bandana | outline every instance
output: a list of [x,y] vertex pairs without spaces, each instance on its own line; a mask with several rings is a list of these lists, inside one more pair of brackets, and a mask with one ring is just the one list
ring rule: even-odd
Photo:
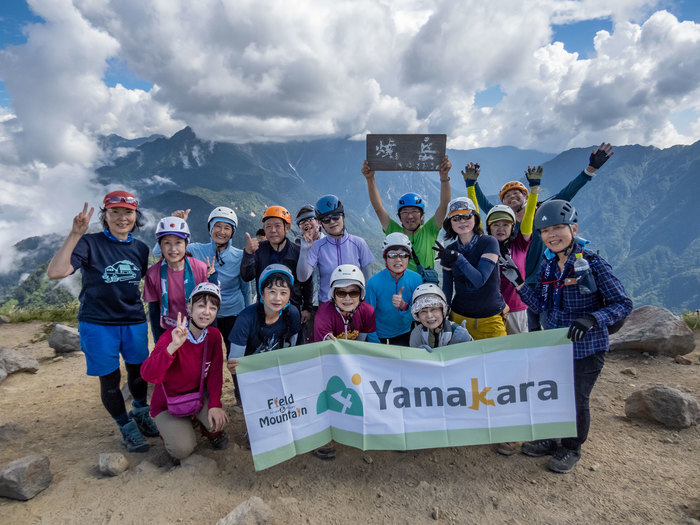
[[447,316],[447,304],[442,298],[435,294],[427,294],[419,297],[415,300],[411,308],[411,312],[415,319],[418,319],[419,312],[425,308],[438,307],[443,309],[443,316]]
[[189,324],[190,326],[189,319],[187,323],[188,331],[187,337],[189,341],[194,344],[198,344],[204,341],[205,337],[206,339],[208,329],[207,328],[203,329],[201,334],[199,338],[195,338],[190,329]]
[[108,230],[110,229],[105,229],[103,232],[109,239],[117,242],[124,243],[128,243],[132,242],[133,238],[133,236],[131,232],[128,234],[127,239],[123,240],[117,238]]

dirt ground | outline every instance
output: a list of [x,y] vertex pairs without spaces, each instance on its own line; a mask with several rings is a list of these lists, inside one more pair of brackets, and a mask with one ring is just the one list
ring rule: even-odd
[[[362,451],[339,445],[337,460],[325,462],[306,454],[261,472],[254,471],[250,452],[241,447],[244,442],[243,415],[234,410],[230,376],[224,384],[224,404],[231,419],[227,428],[233,442],[227,451],[213,451],[201,440],[195,453],[214,459],[219,466],[219,475],[207,475],[172,464],[158,438],[151,439],[151,450],[143,454],[126,454],[117,427],[100,404],[98,380],[87,377],[82,353],[69,354],[58,361],[46,342],[33,342],[44,327],[42,322],[0,325],[0,345],[36,357],[41,365],[38,374],[12,374],[0,386],[0,465],[30,454],[47,454],[54,477],[50,487],[26,503],[0,498],[1,524],[214,523],[252,495],[261,497],[273,510],[277,524],[412,523],[555,523],[700,523],[700,493],[700,427],[673,431],[653,424],[631,421],[624,416],[624,399],[637,389],[659,383],[680,388],[700,399],[700,343],[691,355],[692,365],[678,365],[671,357],[612,353],[593,392],[591,432],[576,470],[568,475],[553,474],[546,469],[547,458],[532,458],[519,454],[509,457],[499,456],[488,446],[431,449],[402,453],[391,451]],[[131,468],[118,477],[102,477],[97,468],[97,455],[102,452],[124,452]],[[632,367],[637,375],[621,374],[621,370]],[[145,459],[155,466],[138,467]]]

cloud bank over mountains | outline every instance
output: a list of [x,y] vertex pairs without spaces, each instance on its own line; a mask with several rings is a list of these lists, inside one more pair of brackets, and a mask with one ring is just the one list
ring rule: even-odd
[[[10,191],[19,193],[28,179],[36,183],[32,207],[0,195],[0,229],[14,233],[0,234],[2,242],[16,239],[30,228],[33,234],[66,230],[69,220],[87,198],[93,200],[103,189],[92,185],[92,168],[103,158],[96,137],[113,133],[129,138],[161,133],[168,136],[188,124],[203,139],[239,142],[360,136],[367,132],[445,132],[452,148],[510,145],[552,152],[607,141],[617,144],[651,144],[661,147],[700,139],[700,23],[679,21],[654,0],[547,0],[524,2],[519,0],[450,2],[421,0],[276,1],[212,0],[29,0],[31,10],[45,21],[25,27],[26,43],[0,50],[0,77],[12,98],[12,108],[0,108],[0,163]],[[607,17],[613,21],[612,32],[600,31],[593,37],[594,52],[586,57],[567,51],[561,42],[552,41],[553,25]],[[105,75],[115,60],[154,86],[147,91],[105,83]],[[504,97],[487,107],[474,99],[489,88],[500,90]],[[49,221],[45,215],[59,195],[62,201]]]

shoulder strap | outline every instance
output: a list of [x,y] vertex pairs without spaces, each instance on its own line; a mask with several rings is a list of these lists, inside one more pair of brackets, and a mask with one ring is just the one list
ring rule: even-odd
[[411,250],[411,252],[412,258],[418,270],[423,270],[423,268],[420,263],[416,253],[415,252],[412,245]]

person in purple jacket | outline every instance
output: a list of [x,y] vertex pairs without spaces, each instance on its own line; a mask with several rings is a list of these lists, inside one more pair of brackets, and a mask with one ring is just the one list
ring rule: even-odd
[[305,239],[301,239],[301,248],[297,268],[297,277],[304,282],[311,277],[314,268],[318,267],[320,276],[319,304],[329,300],[330,277],[334,269],[343,264],[351,264],[359,267],[367,280],[370,276],[369,267],[374,258],[365,240],[346,231],[344,223],[344,207],[336,195],[325,195],[319,199],[316,205],[316,217],[320,221],[327,237],[310,242]]

